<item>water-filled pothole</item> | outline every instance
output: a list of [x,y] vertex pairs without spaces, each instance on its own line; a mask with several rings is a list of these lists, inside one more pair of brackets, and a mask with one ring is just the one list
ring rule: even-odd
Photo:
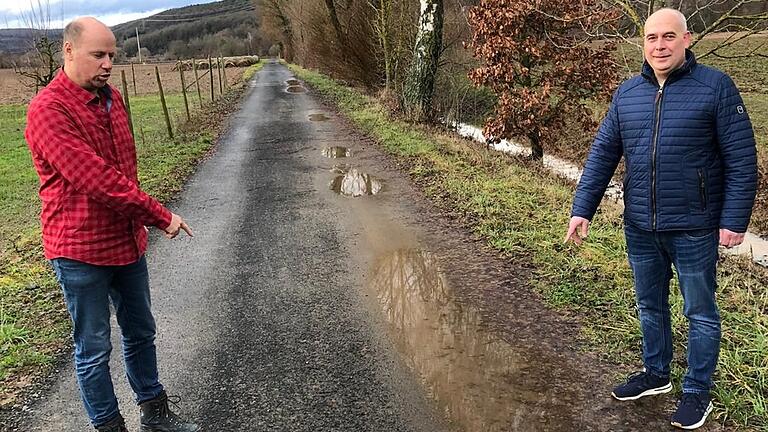
[[302,93],[306,92],[306,89],[298,85],[292,85],[294,86],[290,86],[285,90],[289,93]]
[[457,300],[445,277],[437,256],[419,249],[403,249],[388,253],[375,260],[368,283],[369,288],[376,297],[386,320],[395,346],[421,381],[438,406],[460,430],[497,432],[505,431],[554,430],[569,430],[566,419],[558,419],[557,412],[563,412],[562,401],[543,390],[549,383],[544,382],[532,383],[531,372],[537,367],[506,343],[484,328],[480,311]]
[[346,164],[335,164],[329,171],[335,174],[345,174],[350,171],[350,166]]
[[310,121],[319,122],[326,121],[330,119],[330,117],[329,117],[324,114],[320,113],[321,114],[313,114],[309,115],[309,119]]
[[352,151],[346,147],[334,146],[332,147],[327,147],[322,150],[323,157],[331,158],[337,158],[352,157]]
[[297,86],[301,85],[301,82],[299,80],[295,79],[290,79],[285,81],[288,86]]
[[382,188],[382,182],[375,178],[352,167],[346,174],[337,176],[330,184],[330,189],[339,194],[356,197],[366,195],[374,195],[380,192]]

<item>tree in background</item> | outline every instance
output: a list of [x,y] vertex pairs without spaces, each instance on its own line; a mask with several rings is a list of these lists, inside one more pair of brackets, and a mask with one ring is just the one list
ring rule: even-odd
[[692,49],[706,37],[719,32],[720,36],[716,42],[697,52],[697,57],[701,59],[711,55],[722,58],[741,58],[755,56],[767,57],[764,43],[760,42],[751,46],[741,45],[750,37],[765,33],[768,22],[768,2],[763,0],[604,0],[621,12],[623,24],[616,32],[603,32],[598,36],[609,37],[617,37],[629,44],[636,46],[638,50],[642,50],[642,42],[635,39],[643,34],[644,23],[648,16],[657,10],[666,7],[678,9],[688,18],[689,29],[693,32],[691,45]]
[[396,84],[400,82],[404,66],[408,64],[408,59],[413,43],[413,33],[410,26],[403,24],[414,21],[415,15],[416,11],[411,2],[406,2],[391,0],[368,0],[368,4],[373,12],[372,23],[373,32],[376,38],[378,47],[376,54],[380,68],[383,69],[384,86],[386,93],[392,93],[395,89]]
[[22,19],[26,27],[31,29],[31,51],[19,61],[14,63],[13,70],[19,75],[26,86],[38,89],[45,87],[52,81],[57,71],[61,66],[61,36],[59,31],[54,31],[51,27],[51,21],[50,2],[40,0],[35,3],[30,3],[31,8],[28,12],[22,13]]
[[607,98],[619,79],[612,56],[615,45],[604,41],[595,41],[590,35],[613,31],[608,25],[616,22],[618,15],[614,9],[606,8],[602,0],[484,0],[470,10],[469,18],[474,30],[472,45],[474,53],[485,65],[470,71],[470,79],[477,85],[486,86],[494,92],[498,98],[494,115],[485,123],[484,134],[496,142],[505,139],[526,137],[532,147],[532,159],[543,159],[543,146],[555,140],[566,127],[571,128],[576,124],[585,130],[592,130],[597,125],[586,102],[599,98]]
[[424,121],[432,115],[431,105],[434,89],[434,85],[438,67],[438,63],[442,48],[443,18],[443,0],[421,0],[421,11],[419,21],[419,29],[411,63],[406,79],[402,102],[405,113],[414,121]]
[[256,8],[259,11],[261,22],[260,28],[265,37],[270,38],[280,45],[282,57],[288,61],[293,63],[295,57],[294,42],[294,32],[291,17],[290,0],[254,0]]

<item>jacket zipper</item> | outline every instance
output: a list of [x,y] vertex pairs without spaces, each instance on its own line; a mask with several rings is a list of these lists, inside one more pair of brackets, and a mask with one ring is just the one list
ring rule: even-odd
[[702,210],[706,210],[707,208],[705,181],[702,169],[698,169],[699,184],[699,188],[701,203]]
[[652,230],[656,230],[657,217],[656,212],[656,158],[661,112],[661,104],[663,96],[663,84],[660,86],[656,96],[655,117],[655,122],[653,134],[652,163],[651,177],[652,181],[651,197],[652,201]]

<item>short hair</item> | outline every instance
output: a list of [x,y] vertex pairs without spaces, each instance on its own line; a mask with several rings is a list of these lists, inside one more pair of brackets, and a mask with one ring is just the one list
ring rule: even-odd
[[686,33],[688,32],[687,19],[685,15],[683,13],[676,9],[672,8],[661,8],[652,14],[651,16],[663,11],[666,11],[671,12],[675,15],[676,15],[679,20],[683,30],[685,34]]
[[78,20],[73,20],[64,27],[63,34],[63,42],[69,42],[75,44],[79,39],[83,31],[83,27],[82,23]]

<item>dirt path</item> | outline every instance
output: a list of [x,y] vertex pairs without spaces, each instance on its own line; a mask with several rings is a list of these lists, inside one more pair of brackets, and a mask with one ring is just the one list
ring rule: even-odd
[[[528,270],[498,257],[427,203],[389,159],[301,88],[286,91],[290,74],[285,67],[271,62],[258,75],[251,91],[214,157],[203,164],[173,208],[190,220],[197,235],[194,239],[169,242],[156,235],[148,254],[157,322],[161,377],[170,392],[182,396],[184,408],[208,431],[597,431],[666,430],[674,399],[670,396],[625,405],[608,397],[615,370],[571,346],[576,327],[546,309],[525,285]],[[6,429],[24,431],[88,431],[69,364],[49,394],[30,408],[22,424]],[[112,365],[123,411],[136,431],[136,415],[116,347]],[[328,186],[382,187],[375,196],[343,197]],[[333,180],[344,172],[373,175],[345,179]],[[352,152],[323,151],[330,146],[343,146]]]

